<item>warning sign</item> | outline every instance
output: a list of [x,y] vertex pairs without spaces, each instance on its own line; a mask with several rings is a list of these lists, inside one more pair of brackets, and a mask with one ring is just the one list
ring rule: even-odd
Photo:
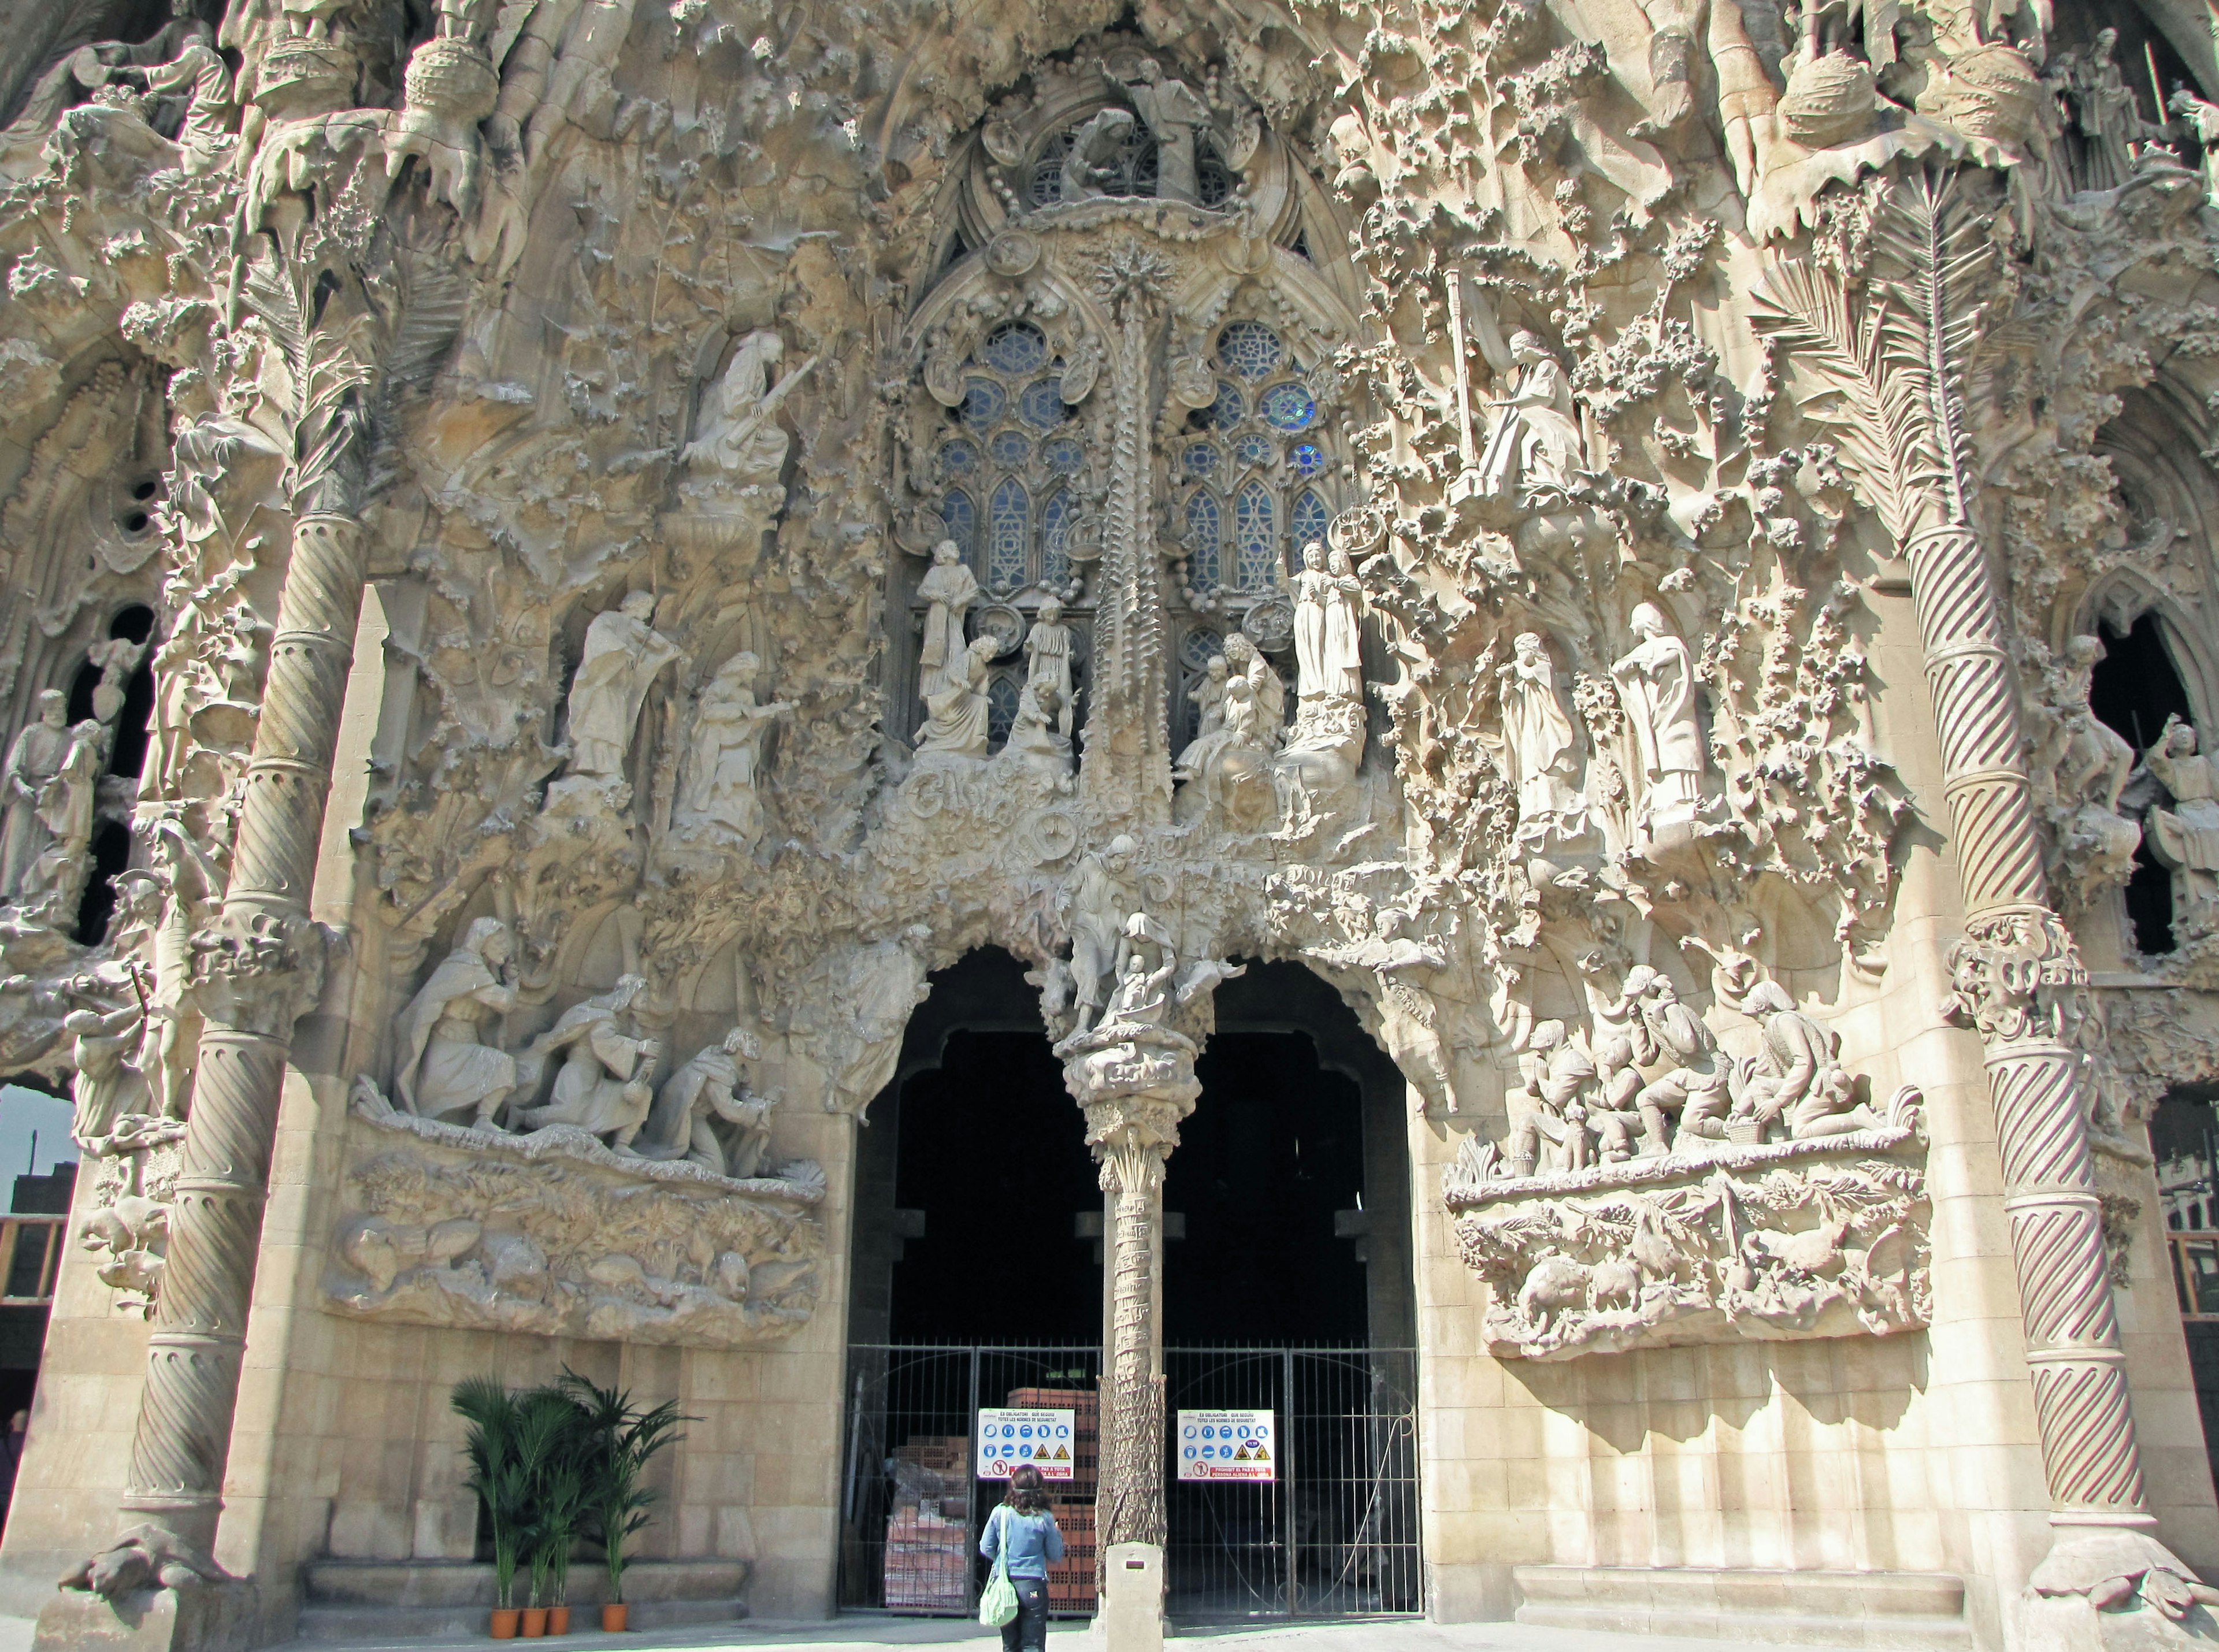
[[1176,1438],[1178,1478],[1181,1481],[1275,1481],[1277,1476],[1278,1447],[1272,1410],[1181,1410],[1177,1413]]
[[1047,1481],[1072,1481],[1076,1468],[1074,1411],[1066,1409],[982,1408],[979,1413],[977,1477],[982,1480],[1007,1480],[1017,1468],[1029,1465],[1035,1468]]

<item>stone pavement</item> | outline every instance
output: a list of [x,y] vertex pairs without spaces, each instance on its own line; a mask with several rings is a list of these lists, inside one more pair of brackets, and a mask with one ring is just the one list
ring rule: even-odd
[[[1182,1629],[1175,1637],[1203,1652],[1763,1652],[1774,1643],[1609,1633],[1495,1623],[1444,1625],[1405,1618],[1268,1625],[1227,1624]],[[865,1652],[888,1646],[962,1646],[984,1652],[1000,1647],[999,1634],[965,1621],[852,1615],[824,1623],[744,1622],[726,1631],[703,1627],[615,1636],[579,1632],[547,1643],[550,1652],[722,1652],[722,1649],[806,1649],[806,1652]],[[293,1643],[287,1652],[485,1652],[489,1643],[482,1637],[466,1641]],[[28,1618],[0,1618],[0,1652],[29,1652],[33,1624]],[[1057,1623],[1049,1630],[1050,1652],[1086,1652],[1091,1642],[1079,1625]]]

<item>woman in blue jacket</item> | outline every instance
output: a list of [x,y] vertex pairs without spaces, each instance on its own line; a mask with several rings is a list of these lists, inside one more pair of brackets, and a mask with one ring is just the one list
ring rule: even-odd
[[989,1516],[979,1549],[990,1562],[1000,1556],[1020,1605],[1017,1615],[1001,1629],[1004,1652],[1044,1652],[1047,1609],[1047,1567],[1064,1558],[1065,1544],[1042,1489],[1042,1477],[1037,1469],[1026,1464],[1012,1473],[1005,1501]]

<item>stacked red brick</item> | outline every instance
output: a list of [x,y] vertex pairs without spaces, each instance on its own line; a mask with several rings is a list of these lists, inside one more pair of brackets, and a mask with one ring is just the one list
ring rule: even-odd
[[895,1503],[888,1517],[883,1568],[883,1605],[891,1608],[965,1612],[970,1601],[969,1439],[966,1436],[917,1436],[894,1451]]
[[1066,1553],[1062,1563],[1049,1569],[1050,1610],[1066,1612],[1091,1612],[1095,1609],[1097,1555],[1095,1506],[1098,1464],[1098,1399],[1094,1391],[1031,1387],[1011,1390],[1006,1403],[1013,1408],[1069,1409],[1074,1413],[1074,1474],[1071,1481],[1047,1481],[1052,1509],[1065,1539]]

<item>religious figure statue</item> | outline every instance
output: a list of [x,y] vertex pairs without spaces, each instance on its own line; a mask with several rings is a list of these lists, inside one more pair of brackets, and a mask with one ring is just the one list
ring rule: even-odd
[[651,592],[629,593],[617,608],[597,616],[587,631],[582,655],[569,694],[569,773],[622,779],[643,705],[656,676],[681,656],[678,644],[651,625],[656,600]]
[[90,718],[73,725],[59,767],[41,787],[37,817],[47,835],[47,843],[22,879],[16,903],[27,911],[40,911],[47,921],[59,925],[72,919],[91,868],[90,842],[96,823],[98,780],[106,761],[109,730]]
[[761,1174],[770,1137],[769,1120],[778,1097],[752,1093],[743,1079],[739,1062],[761,1059],[761,1042],[746,1028],[735,1028],[718,1045],[705,1047],[684,1064],[661,1089],[648,1120],[632,1145],[638,1157],[652,1159],[685,1158],[718,1174],[744,1179]]
[[1520,373],[1508,399],[1495,404],[1501,411],[1480,463],[1482,494],[1511,507],[1523,506],[1538,494],[1565,494],[1583,464],[1584,444],[1574,413],[1570,389],[1562,365],[1534,333],[1520,329],[1508,340],[1509,353]]
[[1515,1177],[1540,1171],[1571,1171],[1586,1169],[1594,1158],[1582,1091],[1595,1075],[1595,1065],[1584,1049],[1568,1038],[1562,1021],[1550,1020],[1537,1023],[1530,1035],[1527,1051],[1520,1059],[1526,1078],[1521,1092],[1526,1108],[1512,1130],[1503,1153],[1504,1173]]
[[1053,783],[1066,779],[1071,769],[1071,741],[1055,730],[1059,708],[1054,698],[1056,692],[1052,684],[1029,680],[1022,686],[1004,750],[1015,754],[1040,777]]
[[1137,883],[1132,870],[1139,844],[1128,835],[1119,834],[1100,852],[1088,854],[1081,863],[1071,904],[1070,926],[1073,946],[1072,975],[1075,991],[1077,1031],[1089,1028],[1106,1001],[1118,956],[1120,936],[1126,919],[1137,905]]
[[1295,624],[1300,699],[1362,698],[1359,619],[1363,592],[1346,552],[1334,550],[1329,563],[1323,543],[1314,540],[1302,548],[1303,569],[1295,576]]
[[929,705],[933,696],[967,680],[965,616],[979,596],[979,584],[954,540],[943,539],[934,545],[933,565],[919,584],[918,595],[928,606],[919,655],[919,695]]
[[134,643],[127,637],[115,637],[94,643],[86,649],[87,662],[101,673],[92,693],[93,719],[103,725],[113,725],[121,712],[127,697],[128,680],[147,652],[148,643]]
[[761,836],[761,811],[755,785],[761,746],[774,719],[795,709],[792,702],[777,701],[758,705],[752,686],[761,662],[755,653],[743,650],[726,662],[703,689],[698,701],[693,733],[692,765],[685,801],[687,810],[699,820],[727,829],[749,848]]
[[134,875],[151,884],[159,900],[150,937],[151,968],[145,987],[149,1019],[138,1062],[148,1082],[154,1110],[166,1119],[185,1117],[202,1019],[186,992],[191,937],[205,914],[222,895],[227,879],[225,865],[201,847],[172,815],[156,819],[147,831],[148,869]]
[[1576,752],[1572,727],[1556,690],[1552,663],[1540,635],[1529,631],[1516,636],[1512,660],[1497,668],[1505,743],[1510,773],[1519,802],[1521,836],[1545,831],[1546,823],[1576,807]]
[[2210,754],[2198,754],[2197,730],[2176,717],[2169,718],[2156,743],[2144,758],[2149,771],[2172,796],[2171,808],[2152,808],[2148,817],[2148,840],[2155,857],[2173,873],[2175,922],[2183,935],[2206,933],[2219,926],[2219,760]]
[[496,1115],[520,1082],[518,1059],[484,1040],[485,1028],[515,1008],[516,991],[510,972],[515,942],[508,926],[498,917],[481,917],[470,922],[459,945],[436,967],[395,1023],[398,1044],[394,1088],[402,1110],[435,1120],[469,1110],[475,1127],[497,1128]]
[[1184,781],[1200,777],[1209,756],[1221,742],[1218,737],[1225,727],[1227,695],[1228,691],[1228,662],[1222,650],[1209,658],[1202,681],[1196,685],[1190,698],[1197,709],[1197,736],[1178,754],[1174,765],[1174,778]]
[[788,435],[775,423],[775,411],[816,364],[813,357],[773,385],[772,375],[785,354],[785,345],[776,331],[761,328],[743,337],[720,380],[704,396],[694,436],[681,456],[693,475],[713,471],[741,485],[767,485],[778,481],[790,445]]
[[1076,130],[1062,158],[1059,183],[1059,202],[1068,204],[1103,196],[1104,184],[1117,181],[1118,157],[1136,121],[1132,112],[1113,106],[1099,110]]
[[531,1046],[527,1056],[535,1063],[557,1050],[566,1053],[547,1104],[523,1111],[523,1124],[531,1131],[558,1124],[574,1126],[608,1140],[612,1147],[626,1150],[649,1115],[662,1047],[657,1040],[637,1034],[631,1018],[631,1007],[647,984],[641,976],[626,974],[612,990],[573,1007]]
[[992,660],[1001,645],[991,635],[973,639],[960,657],[963,674],[953,682],[926,697],[927,720],[919,730],[917,755],[942,754],[983,759],[988,753],[990,733],[990,706],[985,687]]
[[1670,632],[1660,610],[1644,601],[1635,607],[1630,623],[1638,643],[1611,668],[1638,749],[1644,787],[1635,817],[1645,836],[1654,840],[1658,826],[1691,822],[1700,798],[1705,754],[1694,702],[1692,659],[1685,642]]
[[1162,1027],[1169,1016],[1173,979],[1178,971],[1177,955],[1159,926],[1144,913],[1134,912],[1128,918],[1120,947],[1116,984],[1103,1018],[1102,1029],[1105,1034],[1120,1028]]
[[2219,105],[2199,97],[2184,87],[2175,90],[2166,106],[2170,114],[2187,119],[2200,146],[2207,202],[2219,207]]
[[1112,85],[1128,96],[1158,146],[1158,197],[1190,203],[1199,201],[1195,133],[1210,124],[1213,116],[1207,102],[1185,83],[1165,77],[1159,65],[1144,58],[1138,65],[1136,81],[1125,81],[1104,71]]
[[143,71],[143,84],[147,93],[157,96],[190,91],[189,102],[175,140],[181,152],[181,171],[190,177],[220,171],[230,160],[238,143],[233,127],[237,115],[231,70],[203,32],[187,36],[174,59]]
[[63,1029],[72,1036],[75,1075],[71,1086],[74,1105],[71,1135],[82,1146],[108,1136],[119,1116],[143,1111],[145,1085],[129,1058],[140,1043],[142,1013],[135,1003],[111,1011],[83,1009],[72,1011],[63,1021]]
[[1700,1015],[1679,1000],[1669,979],[1648,966],[1638,966],[1628,973],[1624,990],[1625,1002],[1638,1011],[1630,1030],[1635,1064],[1646,1071],[1662,1066],[1666,1070],[1641,1088],[1633,1100],[1652,1141],[1666,1151],[1675,1140],[1670,1121],[1676,1121],[1678,1136],[1724,1137],[1724,1119],[1731,1106],[1727,1068],[1712,1034]]
[[1737,1096],[1729,1122],[1752,1121],[1762,1129],[1779,1124],[1793,1140],[1807,1140],[1884,1127],[1886,1121],[1855,1101],[1854,1078],[1839,1065],[1839,1036],[1799,1009],[1778,982],[1760,981],[1744,997],[1740,1008],[1760,1022],[1764,1037],[1758,1054],[1736,1065],[1734,1087]]
[[1028,682],[1034,686],[1054,691],[1052,698],[1043,693],[1041,704],[1055,707],[1056,730],[1067,742],[1073,730],[1074,701],[1071,630],[1063,621],[1062,602],[1052,598],[1042,603],[1035,619],[1028,630],[1023,647],[1028,661]]
[[66,720],[66,702],[61,690],[48,688],[37,696],[35,719],[17,736],[0,771],[0,789],[4,789],[5,808],[0,817],[0,898],[23,895],[29,874],[52,837],[43,818],[43,794],[47,785],[61,772],[73,738]]
[[1228,682],[1236,678],[1246,682],[1248,698],[1254,709],[1256,740],[1267,753],[1277,750],[1284,736],[1286,720],[1284,684],[1278,673],[1246,634],[1235,631],[1227,638],[1223,651],[1228,663]]

